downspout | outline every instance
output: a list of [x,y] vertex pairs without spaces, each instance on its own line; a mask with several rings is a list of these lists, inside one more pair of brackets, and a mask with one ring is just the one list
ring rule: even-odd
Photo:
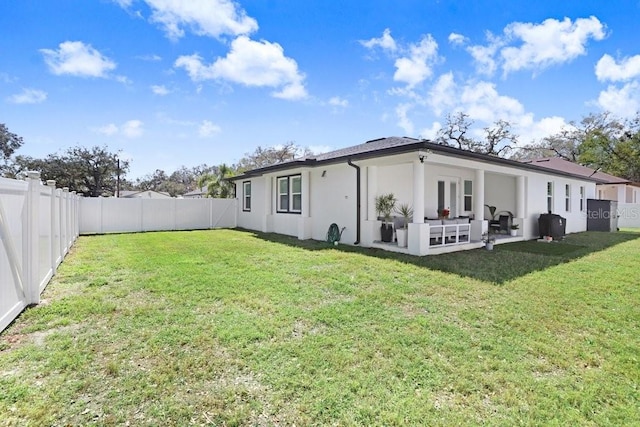
[[352,167],[356,169],[356,203],[357,207],[356,212],[356,240],[353,245],[357,245],[360,243],[361,227],[361,171],[359,166],[354,164],[350,158],[347,163]]

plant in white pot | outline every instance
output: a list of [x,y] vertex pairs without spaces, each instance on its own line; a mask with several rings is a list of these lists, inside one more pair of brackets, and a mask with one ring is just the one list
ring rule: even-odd
[[482,241],[485,245],[486,249],[492,251],[495,243],[495,236],[491,233],[486,232],[482,234]]
[[517,236],[518,231],[519,227],[519,224],[516,224],[512,223],[512,224],[510,227],[510,233],[513,237]]
[[404,203],[395,208],[395,212],[403,217],[403,227],[396,230],[397,241],[399,247],[407,247],[407,241],[408,223],[413,214],[413,210],[408,203]]
[[375,199],[375,208],[380,218],[384,220],[381,226],[381,240],[384,242],[391,242],[393,238],[393,225],[391,222],[391,214],[395,207],[396,199],[393,193],[379,195]]

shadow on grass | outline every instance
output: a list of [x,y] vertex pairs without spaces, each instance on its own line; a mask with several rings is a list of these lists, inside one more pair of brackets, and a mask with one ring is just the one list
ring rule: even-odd
[[356,253],[381,259],[388,259],[480,280],[501,284],[533,272],[571,261],[622,243],[640,238],[640,232],[621,231],[617,233],[595,232],[585,232],[568,235],[564,240],[548,243],[538,242],[534,240],[496,245],[493,251],[488,251],[483,248],[438,255],[433,255],[420,257],[370,248],[346,245],[333,246],[325,242],[312,240],[300,240],[296,238],[273,233],[263,233],[250,230],[243,230],[261,239],[307,250],[337,250],[349,253]]

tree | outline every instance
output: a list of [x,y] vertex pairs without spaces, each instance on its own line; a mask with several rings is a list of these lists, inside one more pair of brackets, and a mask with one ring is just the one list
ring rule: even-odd
[[217,171],[215,172],[206,173],[199,178],[197,183],[199,187],[207,187],[207,194],[209,197],[222,198],[230,198],[235,196],[233,184],[227,179],[234,176],[236,173],[234,169],[225,164],[222,164],[217,167]]
[[308,148],[298,146],[294,142],[290,141],[281,146],[263,148],[259,145],[253,153],[246,153],[244,157],[240,160],[236,166],[236,170],[243,171],[260,168],[300,158],[312,154]]
[[8,161],[15,151],[23,145],[23,138],[9,131],[5,124],[0,123],[0,150],[2,163],[0,163],[0,172],[4,172],[8,167]]
[[445,126],[438,133],[436,140],[438,144],[450,146],[469,151],[485,154],[499,156],[505,156],[514,148],[511,146],[517,144],[518,136],[512,132],[510,123],[501,119],[494,122],[493,126],[487,127],[483,129],[485,134],[484,140],[478,140],[473,138],[469,135],[473,125],[474,121],[470,119],[468,115],[462,112],[454,114],[448,113]]
[[87,197],[110,196],[116,193],[116,181],[118,173],[122,176],[126,175],[129,165],[128,161],[120,159],[120,166],[118,170],[118,159],[116,153],[110,153],[106,147],[95,147],[89,149],[82,147],[74,147],[61,154],[50,154],[44,159],[36,159],[26,156],[17,156],[14,162],[11,173],[16,176],[29,170],[40,171],[42,180],[56,180],[57,187],[68,187],[70,191],[74,191]]

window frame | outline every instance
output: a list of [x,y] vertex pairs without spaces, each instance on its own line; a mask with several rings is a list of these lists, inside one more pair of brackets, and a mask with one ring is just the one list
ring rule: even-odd
[[242,182],[243,194],[243,203],[242,207],[244,212],[250,212],[251,210],[251,201],[252,197],[251,190],[252,184],[251,186],[251,181],[244,181]]
[[[473,181],[471,180],[463,180],[463,208],[465,212],[471,212],[473,209]],[[470,192],[468,193],[465,191],[467,190],[466,185],[468,182],[470,186]],[[468,201],[468,205],[469,209],[467,209],[467,199]]]
[[554,185],[553,181],[548,181],[547,184],[547,212],[552,213],[554,209]]
[[571,184],[565,184],[565,211],[567,212],[571,212]]
[[[291,174],[293,175],[280,176],[276,178],[277,191],[276,192],[276,213],[302,214],[302,199],[303,195],[302,188],[302,174]],[[299,192],[293,192],[293,181],[298,179],[300,183],[300,188]],[[300,209],[293,209],[295,196],[299,196],[300,200]],[[281,192],[281,182],[286,182],[286,192]],[[287,206],[283,208],[282,197],[286,195]]]
[[585,211],[586,207],[586,190],[585,186],[580,186],[580,211],[583,212]]

